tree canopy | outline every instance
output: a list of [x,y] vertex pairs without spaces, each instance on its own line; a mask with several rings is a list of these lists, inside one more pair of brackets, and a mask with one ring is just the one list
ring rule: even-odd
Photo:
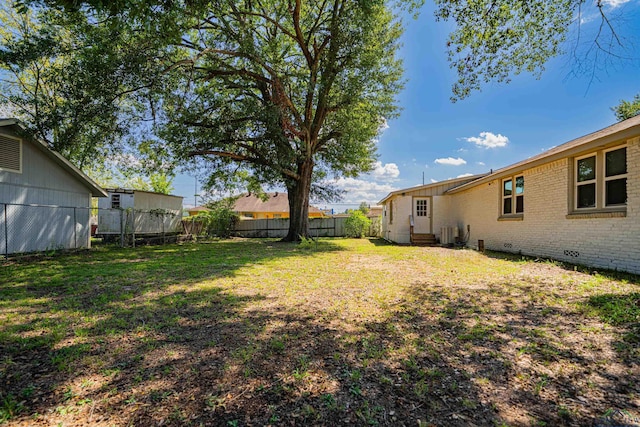
[[612,108],[617,120],[621,121],[640,115],[640,94],[636,94],[631,101],[621,100],[619,104]]
[[113,26],[98,25],[83,13],[63,13],[53,10],[27,10],[19,14],[5,4],[0,9],[1,30],[0,67],[0,102],[22,121],[29,131],[84,169],[100,163],[112,153],[121,151],[126,145],[126,138],[134,135],[133,123],[136,115],[135,97],[141,93],[140,75],[145,75],[143,58],[135,51],[145,49],[144,44],[132,43],[133,35]]

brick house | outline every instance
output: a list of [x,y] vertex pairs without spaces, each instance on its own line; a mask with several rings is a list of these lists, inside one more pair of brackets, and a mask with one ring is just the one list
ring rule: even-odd
[[[640,274],[640,115],[568,142],[538,155],[483,176],[471,177],[467,181],[451,180],[394,192],[380,202],[384,206],[383,221],[383,237],[398,243],[411,243],[413,234],[431,234],[434,240],[442,241],[451,230],[470,247],[477,248],[480,239],[487,249],[551,258],[574,263]],[[430,227],[419,228],[418,223],[428,222]]]

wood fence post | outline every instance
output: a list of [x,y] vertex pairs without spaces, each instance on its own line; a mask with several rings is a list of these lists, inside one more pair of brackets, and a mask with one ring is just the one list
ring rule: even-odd
[[77,249],[77,207],[75,207],[73,208],[74,212],[74,249]]
[[124,210],[122,209],[120,209],[120,235],[121,247],[124,247],[125,225],[124,227]]
[[9,244],[8,225],[7,204],[4,204],[4,213],[5,243],[5,259],[8,259],[8,248]]
[[132,226],[132,247],[135,248],[135,209],[132,209],[131,214],[132,212],[132,222],[131,220]]

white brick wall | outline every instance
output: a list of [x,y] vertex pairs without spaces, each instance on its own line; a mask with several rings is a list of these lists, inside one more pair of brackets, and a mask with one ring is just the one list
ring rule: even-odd
[[501,181],[497,180],[448,196],[452,198],[450,217],[455,219],[460,230],[466,230],[467,225],[471,226],[468,245],[475,248],[479,239],[484,239],[486,249],[512,252],[551,258],[596,267],[640,273],[640,137],[627,141],[627,164],[628,173],[627,184],[628,200],[626,217],[589,217],[568,219],[568,192],[573,183],[569,173],[569,159],[563,159],[524,171],[525,183],[524,215],[522,221],[499,221]]

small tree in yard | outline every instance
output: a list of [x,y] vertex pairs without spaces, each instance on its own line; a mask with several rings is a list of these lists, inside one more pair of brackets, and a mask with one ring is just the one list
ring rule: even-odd
[[360,238],[365,237],[365,232],[371,225],[371,220],[365,216],[363,212],[359,210],[354,210],[356,211],[352,211],[350,215],[345,222],[345,230],[347,237]]
[[209,205],[210,211],[206,212],[203,212],[196,216],[196,219],[203,222],[203,232],[208,236],[215,236],[225,238],[230,237],[235,228],[239,219],[238,215],[232,210],[233,201],[229,200],[223,200]]

